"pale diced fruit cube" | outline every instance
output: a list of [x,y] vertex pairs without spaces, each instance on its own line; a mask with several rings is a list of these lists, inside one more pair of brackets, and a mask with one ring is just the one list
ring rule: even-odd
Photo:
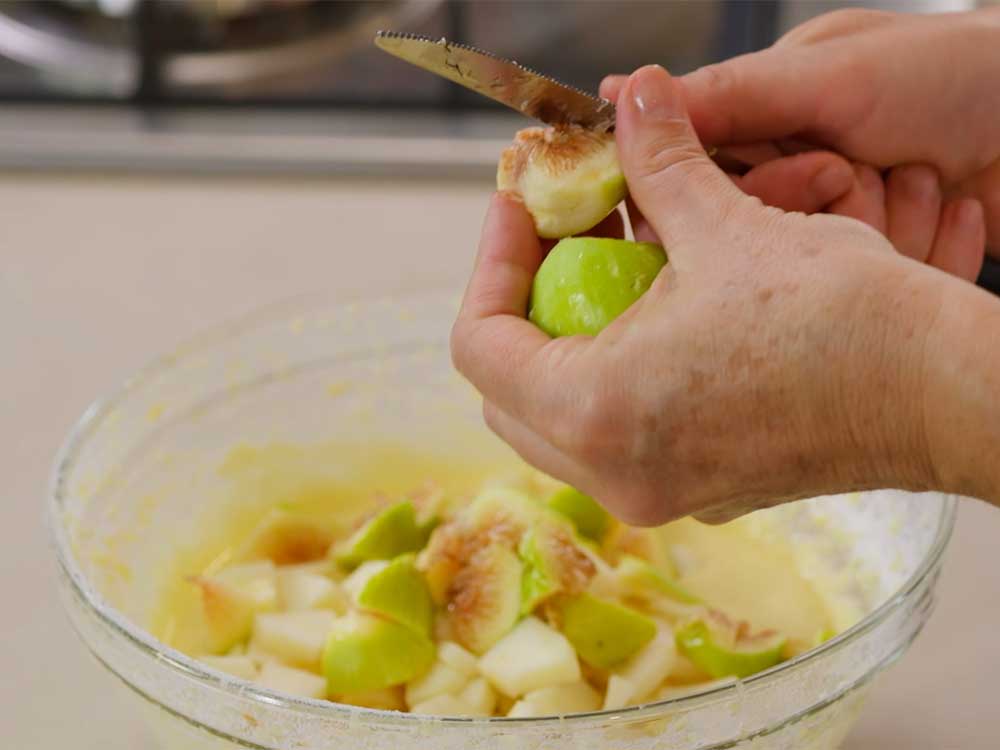
[[207,579],[235,589],[252,606],[255,611],[268,611],[277,608],[276,566],[270,561],[260,561],[227,567]]
[[220,656],[204,655],[197,658],[209,667],[245,680],[252,680],[257,676],[258,670],[257,665],[253,658],[245,655],[234,655]]
[[575,651],[569,641],[560,633],[534,617],[527,617],[483,655],[479,663],[480,672],[499,690],[514,698],[544,687],[579,681],[581,677],[581,671]]
[[296,567],[289,570],[279,569],[277,575],[277,585],[279,606],[286,611],[297,611],[317,609],[329,609],[341,614],[345,613],[349,605],[348,594],[335,582],[323,575],[305,570],[301,570]]
[[520,702],[528,704],[534,716],[553,716],[596,711],[600,709],[602,704],[602,696],[590,685],[583,681],[558,685],[539,689],[526,694]]
[[457,696],[474,712],[470,715],[479,716],[491,716],[496,708],[497,696],[494,690],[484,678],[476,678],[466,685]]
[[471,677],[478,673],[478,665],[476,657],[471,653],[456,643],[449,641],[444,641],[439,643],[437,653],[438,660],[446,664],[456,670]]
[[472,716],[476,713],[463,701],[455,695],[449,694],[442,694],[411,707],[411,713],[423,715],[446,716]]
[[[655,638],[615,670],[609,681],[608,690],[605,700],[605,709],[620,708],[626,705],[642,701],[667,678],[676,661],[677,655],[673,630],[668,624],[660,622]],[[616,676],[626,681],[631,687],[631,693],[622,705],[616,705],[627,688],[619,682],[615,687],[616,691],[615,700],[611,702],[612,682]]]
[[275,656],[287,664],[313,669],[318,669],[323,648],[336,620],[336,615],[332,612],[324,610],[259,614],[255,619],[251,645]]
[[326,681],[321,677],[306,671],[289,667],[273,662],[269,662],[264,664],[255,681],[259,685],[274,691],[302,697],[320,699],[324,698],[326,693]]
[[405,696],[406,702],[410,707],[423,703],[436,696],[443,694],[456,693],[465,686],[469,679],[468,675],[457,670],[441,661],[437,661],[427,672],[406,685]]
[[352,599],[356,601],[358,596],[367,583],[372,577],[383,569],[388,566],[389,561],[383,560],[373,560],[362,563],[354,571],[341,582],[342,587]]
[[606,690],[605,698],[603,706],[603,710],[617,710],[626,707],[632,700],[636,692],[635,686],[627,679],[613,673],[609,678]]
[[506,715],[509,718],[527,718],[535,716],[534,710],[530,703],[524,700],[519,700],[514,703]]

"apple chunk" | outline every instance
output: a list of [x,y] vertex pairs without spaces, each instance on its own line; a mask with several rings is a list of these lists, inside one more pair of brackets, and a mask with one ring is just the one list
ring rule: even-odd
[[490,649],[480,660],[480,671],[491,683],[508,696],[517,697],[544,687],[579,681],[581,677],[580,666],[572,646],[565,636],[534,617],[527,617]]

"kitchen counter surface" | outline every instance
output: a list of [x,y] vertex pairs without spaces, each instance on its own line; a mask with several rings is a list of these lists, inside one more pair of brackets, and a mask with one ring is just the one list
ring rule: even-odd
[[[391,291],[428,286],[460,288],[469,269],[489,185],[484,182],[430,182],[377,180],[251,180],[0,174],[0,386],[0,476],[4,477],[5,522],[0,527],[0,585],[4,598],[4,633],[0,650],[0,745],[16,750],[153,750],[120,687],[88,658],[58,606],[41,510],[52,456],[74,420],[92,400],[151,358],[206,326],[268,302],[304,292],[328,289],[350,298],[374,289]],[[1000,512],[971,501],[964,505],[944,576],[937,614],[908,655],[877,684],[862,722],[845,745],[846,750],[986,750],[997,746],[1000,724],[995,676],[1000,664],[1000,572],[995,551],[1000,548]]]

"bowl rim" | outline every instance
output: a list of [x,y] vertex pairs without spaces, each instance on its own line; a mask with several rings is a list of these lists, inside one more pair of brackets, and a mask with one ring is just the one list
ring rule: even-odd
[[[957,514],[957,495],[932,492],[943,500],[934,540],[921,562],[895,592],[854,625],[816,647],[743,680],[721,679],[676,697],[613,710],[603,710],[559,716],[512,717],[468,717],[415,715],[405,712],[367,708],[320,699],[301,698],[278,693],[218,671],[159,640],[109,604],[89,581],[74,558],[68,528],[63,524],[62,505],[68,495],[67,480],[86,442],[108,419],[117,407],[156,376],[203,352],[217,341],[231,339],[296,311],[296,318],[305,316],[315,307],[337,312],[359,307],[403,307],[419,301],[441,303],[461,297],[452,289],[405,291],[380,297],[333,295],[322,292],[296,295],[223,320],[187,338],[168,353],[154,357],[103,396],[94,400],[73,424],[57,452],[50,471],[45,518],[59,571],[70,584],[73,594],[100,623],[128,645],[180,677],[189,678],[206,687],[236,694],[290,712],[345,720],[360,713],[373,723],[420,725],[487,725],[500,727],[581,724],[598,719],[632,720],[662,713],[664,708],[684,709],[729,698],[751,686],[773,684],[791,672],[847,645],[880,625],[904,605],[940,563],[954,531]],[[140,689],[98,656],[99,662],[136,691]],[[160,704],[158,699],[140,690],[141,695]],[[880,667],[876,663],[866,676]],[[82,638],[90,651],[92,645]]]

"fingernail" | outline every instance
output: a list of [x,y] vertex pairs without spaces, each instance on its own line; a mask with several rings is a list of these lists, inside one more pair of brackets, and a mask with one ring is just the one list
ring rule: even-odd
[[812,181],[812,186],[815,193],[822,196],[826,196],[830,202],[848,192],[853,185],[854,173],[850,165],[845,162],[838,161],[827,165],[816,174]]
[[669,74],[661,66],[655,65],[642,67],[630,77],[630,92],[636,107],[644,117],[653,120],[665,120],[677,117],[680,112]]
[[983,226],[984,220],[983,208],[980,202],[975,199],[963,199],[956,204],[955,211],[955,222],[958,229],[964,233],[972,234],[980,231]]

